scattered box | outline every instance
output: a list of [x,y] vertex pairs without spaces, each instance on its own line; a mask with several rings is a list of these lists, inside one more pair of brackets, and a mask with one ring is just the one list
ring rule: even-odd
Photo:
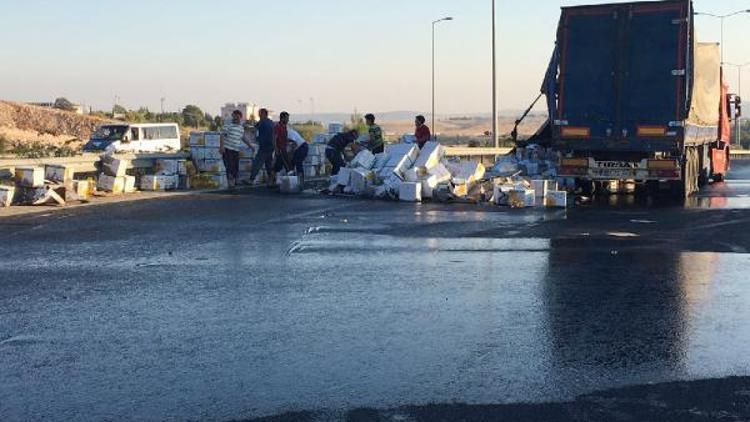
[[101,161],[102,167],[102,171],[106,174],[110,176],[117,177],[121,177],[126,175],[127,169],[127,162],[124,160],[115,159],[114,157],[106,155],[108,156],[103,156]]
[[73,168],[62,165],[49,164],[45,166],[45,179],[52,182],[63,184],[67,184],[72,182],[74,175]]
[[445,150],[443,146],[436,142],[427,142],[420,151],[417,159],[414,164],[415,167],[421,168],[426,171],[438,165],[445,155]]
[[546,207],[561,208],[567,208],[567,191],[548,190],[544,198],[544,204]]
[[125,184],[125,177],[116,177],[112,176],[102,173],[99,177],[97,185],[97,190],[119,194],[124,192]]
[[355,194],[360,194],[365,192],[368,186],[373,182],[375,177],[373,172],[369,170],[355,169],[350,170],[350,180],[348,185],[350,186]]
[[9,207],[12,205],[15,193],[15,187],[11,186],[6,186],[0,185],[0,207]]
[[91,183],[87,180],[74,180],[72,184],[72,189],[78,200],[83,201],[88,201],[93,193],[93,187]]
[[536,202],[536,197],[534,189],[513,189],[508,192],[508,205],[512,208],[517,208],[534,207]]
[[281,178],[280,189],[281,193],[285,193],[289,194],[302,192],[301,185],[299,184],[299,180],[297,176],[284,176]]
[[172,190],[176,189],[179,183],[179,176],[175,175],[146,175],[141,178],[141,183],[140,188],[144,191],[159,191]]
[[45,170],[43,167],[16,167],[15,172],[15,178],[17,183],[24,187],[29,187],[36,188],[44,186],[44,182]]
[[123,186],[123,192],[126,193],[134,193],[136,190],[136,178],[133,176],[124,176],[123,179],[124,179]]
[[404,182],[399,185],[399,200],[406,202],[420,202],[422,199],[421,193],[422,185],[421,183]]
[[347,168],[341,168],[337,176],[336,181],[337,185],[342,186],[348,186],[350,182],[351,174],[351,169]]
[[203,134],[204,140],[204,145],[207,147],[215,147],[217,148],[221,146],[221,134],[218,132],[206,132]]
[[552,191],[557,190],[557,183],[552,180],[546,180],[536,179],[531,181],[534,191],[535,189],[535,195],[539,198],[544,198],[548,191]]
[[219,159],[208,159],[202,160],[195,161],[196,166],[199,172],[206,173],[223,173],[226,171],[223,160]]
[[179,160],[173,159],[156,159],[155,170],[157,174],[166,175],[174,175],[179,174],[180,170],[180,165]]

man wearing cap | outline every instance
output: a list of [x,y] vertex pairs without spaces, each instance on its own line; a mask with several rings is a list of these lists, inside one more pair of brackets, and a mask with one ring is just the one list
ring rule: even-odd
[[382,130],[379,126],[375,124],[375,116],[372,114],[367,114],[365,117],[365,121],[368,128],[369,139],[368,140],[367,147],[373,154],[384,153],[384,141],[383,137]]

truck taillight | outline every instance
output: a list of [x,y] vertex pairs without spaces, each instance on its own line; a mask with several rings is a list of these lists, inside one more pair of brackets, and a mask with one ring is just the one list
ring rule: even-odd
[[662,126],[644,125],[637,127],[637,136],[642,137],[663,137],[667,135],[667,126]]
[[562,127],[561,132],[562,137],[569,138],[589,138],[591,134],[590,128],[586,127]]
[[588,159],[584,158],[563,158],[561,161],[561,167],[587,168],[589,167],[589,163]]
[[678,168],[677,161],[673,160],[648,160],[648,168],[651,170],[675,170]]

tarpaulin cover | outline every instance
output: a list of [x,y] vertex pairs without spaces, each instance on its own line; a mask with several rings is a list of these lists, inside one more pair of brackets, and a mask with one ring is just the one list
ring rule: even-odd
[[719,121],[721,95],[720,46],[715,43],[697,43],[695,47],[694,62],[694,77],[692,99],[688,122],[698,126],[716,126]]

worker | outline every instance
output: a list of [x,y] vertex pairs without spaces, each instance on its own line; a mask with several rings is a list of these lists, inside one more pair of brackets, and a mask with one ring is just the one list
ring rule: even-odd
[[418,115],[415,120],[416,129],[415,132],[416,143],[421,150],[427,142],[431,140],[431,133],[429,127],[425,124],[426,120],[424,116]]
[[279,120],[274,127],[274,157],[275,155],[274,172],[279,173],[282,169],[288,172],[291,170],[290,162],[287,148],[289,141],[289,136],[287,128],[290,116],[289,113],[284,111],[280,113]]
[[227,174],[228,186],[233,189],[237,183],[239,171],[239,152],[242,148],[243,144],[249,145],[244,142],[244,127],[242,123],[243,113],[238,110],[233,111],[231,121],[225,125],[222,131],[220,139],[220,152],[222,155]]
[[360,134],[356,128],[351,130],[337,134],[328,142],[325,153],[328,160],[332,166],[332,175],[337,175],[341,169],[345,164],[344,156],[343,156],[345,148],[356,141]]
[[268,177],[267,183],[270,187],[275,181],[271,177],[273,170],[274,136],[274,123],[269,118],[267,109],[263,108],[259,110],[259,120],[255,127],[257,132],[258,150],[253,160],[251,174],[251,183],[254,183],[262,165],[265,165],[266,172]]
[[301,186],[304,181],[304,164],[309,152],[309,147],[306,141],[297,131],[292,128],[288,128],[289,150],[290,164],[296,173]]
[[382,130],[375,122],[375,116],[372,114],[367,114],[365,117],[365,121],[368,128],[368,132],[369,136],[367,143],[367,147],[373,154],[384,153],[384,142]]

